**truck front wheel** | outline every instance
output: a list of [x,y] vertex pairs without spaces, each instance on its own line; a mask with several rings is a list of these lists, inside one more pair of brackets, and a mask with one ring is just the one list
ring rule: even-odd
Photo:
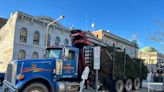
[[40,83],[32,83],[28,85],[28,87],[27,85],[23,91],[24,92],[49,92],[48,89],[44,84]]

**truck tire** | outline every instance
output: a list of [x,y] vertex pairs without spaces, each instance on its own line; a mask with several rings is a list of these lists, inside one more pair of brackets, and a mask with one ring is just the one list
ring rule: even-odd
[[117,80],[115,84],[115,91],[118,92],[123,92],[124,88],[124,84],[122,80]]
[[36,83],[32,83],[25,87],[25,90],[24,88],[22,92],[49,92],[47,87],[42,83],[38,83],[40,82]]
[[133,87],[133,83],[131,79],[127,79],[125,83],[125,89],[127,92],[131,91]]
[[134,79],[134,83],[133,86],[134,84],[134,89],[137,90],[140,88],[141,84],[141,82],[139,78],[135,78],[137,79]]
[[1,87],[3,83],[3,79],[0,79],[0,85]]

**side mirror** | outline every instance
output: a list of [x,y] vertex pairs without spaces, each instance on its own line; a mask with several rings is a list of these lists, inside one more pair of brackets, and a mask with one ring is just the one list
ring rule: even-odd
[[68,57],[69,55],[69,49],[68,48],[64,48],[64,57]]
[[83,80],[87,80],[88,79],[89,71],[90,71],[88,66],[87,65],[84,69],[83,73],[82,73],[81,77]]

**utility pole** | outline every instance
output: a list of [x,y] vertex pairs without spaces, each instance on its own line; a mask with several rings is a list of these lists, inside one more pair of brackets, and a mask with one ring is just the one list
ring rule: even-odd
[[148,52],[148,67],[149,71],[148,78],[148,92],[150,92],[150,83],[151,77],[151,75],[152,77],[151,72],[150,59],[150,52]]
[[113,44],[113,56],[112,69],[112,79],[115,79],[115,57],[116,51],[115,44]]
[[124,65],[123,63],[124,67],[123,70],[124,68],[124,78],[126,78],[126,48],[124,48]]
[[96,46],[98,47],[94,47],[94,70],[96,70],[96,76],[95,77],[96,81],[95,85],[96,89],[96,92],[98,92],[98,72],[100,68],[100,49],[101,51],[100,46]]
[[86,8],[86,12],[85,21],[85,29],[87,32],[88,28],[88,19],[87,10]]

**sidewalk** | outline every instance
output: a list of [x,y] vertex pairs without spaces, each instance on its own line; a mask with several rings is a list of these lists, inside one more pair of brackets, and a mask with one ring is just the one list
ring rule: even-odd
[[[129,92],[148,92],[148,87],[144,86],[142,88],[138,90],[133,90]],[[95,89],[90,88],[86,89],[84,88],[82,92],[96,92]],[[150,92],[164,92],[164,91],[161,90],[163,89],[159,90],[155,90],[154,88],[150,88]],[[107,91],[103,90],[105,91],[98,91],[101,92],[109,92],[111,91]]]
[[[96,90],[91,88],[86,89],[84,88],[82,92],[96,92]],[[104,91],[106,90],[102,91],[98,91],[101,92],[110,92],[108,91]]]

